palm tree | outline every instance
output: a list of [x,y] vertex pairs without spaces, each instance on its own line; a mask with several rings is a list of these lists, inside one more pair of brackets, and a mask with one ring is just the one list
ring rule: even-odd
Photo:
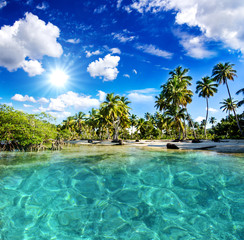
[[208,99],[209,97],[215,95],[213,94],[217,92],[217,88],[218,84],[214,83],[214,80],[207,76],[202,78],[202,81],[197,81],[196,93],[199,93],[199,97],[203,97],[206,98],[207,109],[206,113],[206,117],[204,131],[205,138],[207,138],[206,129],[207,122],[208,116]]
[[[240,107],[244,104],[244,97],[242,100],[237,103],[237,106]],[[241,89],[236,92],[237,95],[241,93],[244,95],[244,88]]]
[[185,133],[184,132],[185,128],[183,123],[186,117],[186,114],[187,112],[185,108],[175,107],[172,106],[170,109],[165,112],[165,115],[168,117],[170,117],[170,125],[175,127],[177,129],[178,127],[179,139],[181,138],[181,132]]
[[226,111],[224,112],[229,113],[229,117],[232,110],[234,113],[234,111],[237,107],[237,101],[233,101],[232,99],[228,98],[229,99],[224,99],[223,102],[221,102],[219,103],[223,105],[219,108],[224,110],[221,111]]
[[216,122],[217,121],[215,117],[211,117],[209,120],[210,124],[214,125]]
[[[236,75],[236,70],[233,69],[234,64],[231,64],[227,62],[228,63],[222,64],[224,63],[219,63],[213,68],[212,75],[213,76],[215,81],[217,81],[220,86],[221,83],[226,84],[226,85],[229,96],[230,101],[232,106],[233,106],[232,100],[232,99],[228,85],[228,80],[230,80],[234,81],[234,77],[238,75]],[[239,121],[234,107],[233,107],[233,111],[237,122],[237,124],[242,136],[244,136],[242,129],[241,129]]]
[[[187,88],[191,85],[191,83],[192,77],[185,75],[188,73],[189,69],[184,69],[180,66],[175,69],[175,70],[170,72],[169,74],[171,75],[167,82],[161,86],[162,90],[160,94],[156,99],[155,103],[156,103],[155,107],[161,111],[162,110],[166,111],[171,110],[172,106],[178,108],[178,109],[183,108],[187,111],[187,104],[191,103],[192,101],[193,92]],[[185,127],[179,129],[183,130],[183,138],[187,137],[186,136]],[[184,126],[185,124],[185,119],[183,124]],[[178,111],[174,111],[175,113]]]
[[131,114],[133,115],[130,115],[130,119],[129,117],[132,129],[131,137],[133,140],[134,126],[136,126],[137,122],[137,116],[135,114]]
[[114,130],[113,141],[118,141],[119,133],[119,129],[121,122],[124,123],[129,123],[128,116],[129,118],[129,110],[130,108],[126,105],[130,103],[127,99],[127,98],[122,97],[122,100],[119,95],[114,95],[114,93],[109,93],[111,94],[107,94],[106,99],[101,105],[101,114],[109,121],[112,126]]
[[77,127],[80,134],[81,136],[82,132],[82,128],[84,124],[86,114],[85,116],[85,113],[81,112],[77,112],[79,113],[75,114],[75,118]]

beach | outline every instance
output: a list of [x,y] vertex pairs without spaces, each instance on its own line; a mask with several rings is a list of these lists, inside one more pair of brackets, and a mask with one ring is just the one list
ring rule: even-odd
[[[202,139],[200,143],[194,143],[193,144],[191,140],[186,140],[183,142],[171,142],[174,140],[140,140],[139,142],[135,142],[135,140],[125,140],[123,141],[123,145],[128,146],[135,146],[142,147],[167,149],[167,145],[168,143],[175,144],[179,149],[180,150],[201,150],[214,151],[222,153],[244,153],[244,140],[236,139],[227,139],[225,140],[221,140],[220,142],[216,142],[209,140],[203,140]],[[111,143],[113,142],[106,140],[100,141],[94,140],[91,144],[90,142],[89,144],[87,140],[76,140],[72,141],[68,141],[68,143],[82,145],[94,145],[101,146],[118,145],[118,143]]]

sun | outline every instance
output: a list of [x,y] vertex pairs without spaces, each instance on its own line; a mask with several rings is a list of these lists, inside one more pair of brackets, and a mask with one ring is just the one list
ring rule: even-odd
[[68,76],[64,71],[60,69],[55,69],[57,70],[52,71],[50,75],[49,80],[51,83],[53,85],[57,87],[64,87],[64,86],[69,78],[69,74]]

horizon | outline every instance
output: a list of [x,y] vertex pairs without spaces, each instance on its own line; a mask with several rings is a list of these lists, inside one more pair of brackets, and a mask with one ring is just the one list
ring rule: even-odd
[[[188,105],[188,110],[194,121],[200,121],[205,118],[206,110],[206,100],[197,96],[196,92],[196,82],[205,76],[211,76],[213,67],[220,62],[229,62],[235,64],[234,68],[237,72],[237,76],[234,81],[229,81],[229,85],[232,96],[235,100],[241,100],[243,96],[234,94],[243,87],[244,69],[244,30],[241,19],[244,20],[244,2],[234,1],[219,6],[216,0],[212,1],[212,6],[197,0],[193,0],[189,3],[181,4],[174,0],[166,1],[149,0],[87,1],[79,2],[72,0],[68,3],[63,0],[58,2],[30,0],[24,1],[11,1],[0,0],[0,48],[1,52],[0,61],[0,104],[6,104],[29,113],[47,112],[57,118],[57,124],[68,117],[80,111],[87,113],[92,107],[97,108],[104,99],[107,93],[113,92],[122,96],[126,96],[131,102],[131,113],[143,118],[146,112],[155,113],[155,96],[161,92],[160,86],[166,82],[169,77],[169,72],[179,66],[190,69],[189,74],[193,79],[191,89],[194,94],[192,103]],[[220,85],[216,94],[209,99],[209,117],[215,117],[218,121],[227,115],[220,108],[220,102],[229,97],[225,85]],[[236,110],[239,114],[243,112],[243,107]],[[215,20],[210,18],[215,15]],[[235,12],[230,16],[229,12]],[[60,81],[56,81],[58,75]]]

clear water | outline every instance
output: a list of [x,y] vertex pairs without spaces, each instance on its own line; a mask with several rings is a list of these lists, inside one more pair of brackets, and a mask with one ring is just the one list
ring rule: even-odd
[[71,148],[60,152],[28,153],[0,153],[0,240],[47,240],[54,239],[63,240],[100,239],[163,240],[214,239],[229,240],[244,239],[244,156],[234,156],[203,152],[184,152],[147,150],[131,147],[95,147],[87,147]]

